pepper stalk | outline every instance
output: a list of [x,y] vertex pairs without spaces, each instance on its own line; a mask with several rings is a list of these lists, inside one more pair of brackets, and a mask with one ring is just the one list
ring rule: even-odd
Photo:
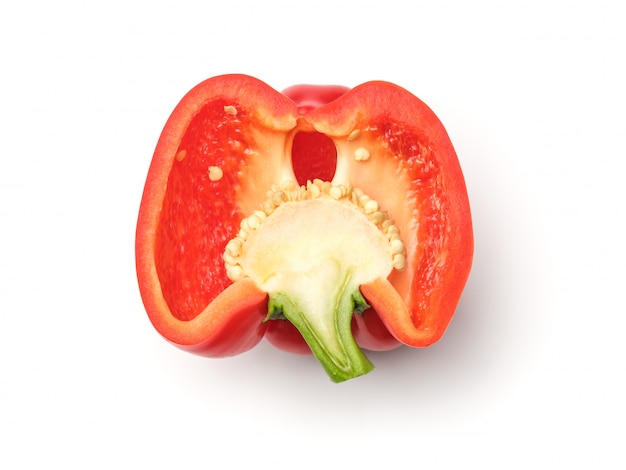
[[269,297],[267,321],[286,318],[298,329],[316,357],[333,381],[341,382],[370,372],[374,367],[358,347],[351,333],[351,322],[354,312],[361,312],[368,306],[358,287],[379,278],[387,278],[392,269],[404,269],[406,262],[405,248],[397,228],[375,201],[359,190],[348,186],[315,180],[302,187],[290,180],[271,188],[261,209],[243,220],[238,235],[227,244],[224,257],[228,277],[235,282],[245,277],[251,278]]

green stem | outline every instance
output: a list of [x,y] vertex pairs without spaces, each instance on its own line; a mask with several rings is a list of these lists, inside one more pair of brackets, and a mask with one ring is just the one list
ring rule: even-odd
[[335,294],[316,299],[312,303],[310,298],[305,301],[300,301],[292,295],[281,293],[272,294],[270,298],[268,319],[284,317],[294,324],[310,347],[313,354],[322,365],[333,382],[342,382],[365,374],[373,370],[374,366],[362,352],[353,338],[351,328],[351,321],[355,310],[361,311],[366,304],[358,288],[354,290],[349,287],[347,280],[337,288]]

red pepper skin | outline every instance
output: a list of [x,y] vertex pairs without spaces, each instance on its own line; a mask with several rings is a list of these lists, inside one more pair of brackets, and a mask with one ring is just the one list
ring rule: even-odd
[[337,85],[294,85],[282,91],[283,94],[293,100],[296,104],[298,109],[298,113],[302,115],[306,114],[311,111],[333,101],[349,91],[349,88]]
[[[403,344],[419,348],[430,345],[442,336],[452,317],[470,271],[473,253],[473,238],[470,209],[461,169],[448,135],[436,115],[422,102],[404,89],[386,82],[369,82],[355,88],[295,86],[281,94],[259,80],[243,75],[226,75],[208,79],[190,91],[173,111],[158,141],[149,170],[139,212],[136,235],[136,264],[140,291],[151,322],[160,334],[176,346],[194,353],[214,357],[236,355],[253,347],[264,337],[278,348],[297,353],[311,352],[297,330],[288,322],[280,320],[264,321],[267,311],[267,295],[249,281],[229,282],[221,258],[226,243],[236,234],[241,220],[255,210],[270,186],[281,181],[286,157],[298,132],[309,132],[309,144],[326,148],[331,141],[341,152],[352,151],[356,144],[347,138],[355,128],[362,130],[362,141],[382,157],[368,167],[348,160],[350,183],[376,198],[402,227],[409,248],[408,269],[360,287],[371,308],[353,317],[353,334],[358,344],[365,349],[388,350]],[[293,155],[302,165],[302,178],[332,169]],[[208,167],[219,166],[225,175],[216,182],[208,177]]]

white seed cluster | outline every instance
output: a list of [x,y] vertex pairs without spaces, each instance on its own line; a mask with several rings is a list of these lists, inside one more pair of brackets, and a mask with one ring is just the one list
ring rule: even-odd
[[404,243],[401,238],[399,229],[388,216],[386,212],[380,208],[378,202],[365,194],[360,189],[347,185],[336,185],[317,179],[301,186],[294,181],[285,181],[278,185],[274,185],[267,193],[267,199],[261,204],[261,208],[242,220],[238,234],[227,243],[223,256],[228,276],[233,282],[246,276],[238,260],[243,247],[250,233],[259,228],[265,219],[271,215],[277,207],[287,202],[301,201],[326,197],[355,206],[386,236],[389,243],[394,269],[401,270],[406,267],[406,252]]

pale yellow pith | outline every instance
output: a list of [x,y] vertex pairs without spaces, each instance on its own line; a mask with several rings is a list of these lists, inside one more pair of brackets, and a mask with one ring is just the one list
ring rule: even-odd
[[278,281],[294,272],[309,273],[328,263],[336,263],[342,266],[342,271],[355,271],[353,276],[359,284],[371,281],[378,277],[386,277],[392,269],[403,269],[406,263],[406,253],[399,231],[378,203],[359,190],[348,186],[315,180],[302,187],[291,181],[286,181],[268,191],[266,200],[259,209],[242,221],[238,235],[227,244],[224,256],[228,278],[235,281],[243,277],[251,277],[260,288],[270,293],[278,291],[286,280]]

